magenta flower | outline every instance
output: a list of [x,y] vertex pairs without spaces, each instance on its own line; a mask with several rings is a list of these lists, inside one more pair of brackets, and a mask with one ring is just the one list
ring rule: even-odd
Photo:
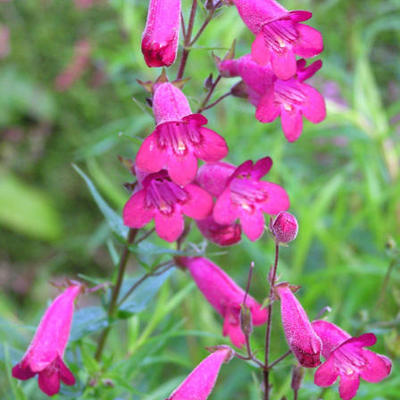
[[343,330],[334,324],[327,321],[317,320],[312,323],[313,328],[322,341],[323,347],[322,353],[326,361],[318,368],[315,374],[314,379],[315,384],[322,387],[327,387],[331,385],[339,378],[339,393],[342,400],[349,400],[355,397],[360,383],[360,377],[368,382],[375,383],[379,382],[388,376],[391,371],[392,364],[390,359],[382,355],[373,352],[364,348],[365,347],[373,346],[376,342],[376,336],[370,332],[357,337],[353,337]]
[[222,364],[231,361],[234,351],[227,346],[218,346],[217,350],[204,359],[188,376],[176,390],[165,400],[206,400],[209,396],[215,385]]
[[[263,213],[274,215],[289,208],[289,199],[285,190],[280,186],[273,183],[259,180],[271,169],[272,161],[268,156],[259,160],[254,164],[249,160],[245,162],[235,169],[227,163],[221,163],[207,164],[202,166],[199,170],[197,180],[201,186],[205,188],[208,192],[217,196],[217,200],[213,210],[213,215],[214,219],[218,224],[225,225],[229,225],[234,223],[236,219],[239,219],[243,230],[250,240],[255,241],[263,234],[265,221]],[[209,179],[210,176],[214,177]]]
[[[223,336],[229,336],[232,342],[235,346],[240,347],[245,343],[245,337],[240,325],[240,312],[245,293],[223,270],[206,258],[198,257],[189,258],[183,256],[176,261],[182,266],[188,268],[199,289],[209,302],[224,319],[223,332]],[[267,310],[261,308],[261,305],[252,297],[248,296],[246,302],[252,316],[252,321],[254,325],[261,325],[265,323],[267,318]]]
[[200,114],[192,114],[188,101],[182,91],[170,83],[163,83],[156,86],[153,101],[153,109],[157,125],[153,133],[145,139],[138,152],[136,162],[139,168],[147,172],[157,172],[165,167],[173,181],[181,185],[189,183],[195,178],[197,170],[197,158],[211,163],[220,160],[228,154],[228,148],[224,139],[215,132],[202,126],[207,123],[207,119]]
[[39,376],[38,383],[41,390],[50,397],[59,392],[60,386],[60,380],[67,385],[75,385],[75,379],[72,373],[63,361],[63,356],[69,337],[74,309],[74,302],[76,298],[80,293],[83,288],[79,285],[72,285],[55,299],[45,313],[41,320],[33,339],[20,363],[14,366],[12,370],[12,376],[17,379],[26,380],[31,378],[38,374]]
[[252,46],[252,56],[255,61],[261,64],[270,63],[275,74],[279,79],[286,80],[292,77],[296,74],[296,55],[305,58],[314,57],[323,51],[323,41],[321,33],[315,29],[307,25],[301,23],[311,18],[313,13],[305,11],[292,11],[290,12],[278,3],[272,0],[231,0],[236,6],[242,19],[248,27],[256,36]]
[[291,214],[287,212],[280,212],[275,218],[271,220],[270,225],[270,229],[277,243],[288,243],[292,241],[297,237],[298,229],[298,224],[296,218]]
[[261,122],[266,123],[274,121],[280,115],[283,132],[289,142],[296,141],[302,133],[303,125],[302,116],[314,124],[319,123],[325,119],[326,113],[324,98],[317,90],[303,81],[314,75],[322,65],[320,59],[305,68],[305,60],[299,60],[297,64],[298,68],[296,76],[288,80],[278,79],[274,74],[269,64],[262,66],[251,59],[250,54],[235,60],[225,60],[219,66],[219,70],[229,76],[241,76],[249,91],[249,101],[256,106],[256,118]]
[[303,367],[313,368],[321,364],[320,357],[322,345],[320,339],[315,332],[311,324],[305,311],[293,293],[293,288],[287,283],[282,283],[275,286],[275,292],[281,303],[281,311],[282,323],[288,344],[292,352]]
[[221,246],[230,246],[237,243],[241,240],[241,226],[237,223],[233,223],[228,225],[224,225],[218,224],[214,219],[212,215],[204,219],[196,221],[198,227],[203,236],[209,240]]
[[150,0],[146,26],[142,38],[142,52],[144,56],[146,64],[150,67],[158,67],[169,66],[173,64],[176,58],[178,46],[180,25],[181,4],[181,0]]
[[133,228],[140,228],[144,226],[154,218],[156,232],[163,239],[169,242],[175,241],[182,234],[184,227],[184,221],[183,214],[195,219],[203,219],[208,216],[212,209],[212,198],[205,190],[194,184],[189,184],[183,187],[178,185],[172,181],[165,170],[156,173],[146,175],[140,183],[139,190],[134,193],[126,204],[123,210],[123,216],[124,224]]

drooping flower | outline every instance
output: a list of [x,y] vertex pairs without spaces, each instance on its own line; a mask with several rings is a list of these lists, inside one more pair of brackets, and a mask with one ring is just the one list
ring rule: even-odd
[[[265,221],[263,213],[274,215],[289,208],[289,199],[285,190],[280,186],[273,183],[259,180],[267,174],[272,165],[272,161],[268,156],[259,160],[255,164],[250,160],[245,162],[235,169],[227,163],[220,163],[206,164],[201,167],[197,176],[197,182],[210,193],[214,194],[217,198],[213,211],[213,217],[218,224],[225,225],[229,225],[234,223],[236,219],[239,219],[243,230],[250,240],[255,241],[263,234]],[[206,179],[213,174],[216,179]]]
[[32,378],[37,374],[39,375],[38,382],[40,389],[49,396],[54,395],[59,392],[60,386],[60,380],[67,385],[75,385],[75,379],[72,373],[63,361],[63,356],[69,337],[74,309],[74,301],[83,288],[79,285],[72,285],[55,299],[45,313],[41,320],[33,339],[20,363],[14,366],[12,370],[12,376],[17,379],[26,380]]
[[209,396],[215,385],[222,364],[230,361],[233,356],[233,350],[226,346],[218,346],[217,350],[204,359],[187,377],[181,384],[166,400],[206,400]]
[[311,18],[313,13],[305,11],[292,11],[290,12],[274,0],[230,0],[235,4],[242,19],[251,31],[257,36],[253,43],[251,53],[254,60],[261,64],[270,63],[275,74],[279,79],[286,80],[292,77],[296,74],[296,55],[305,58],[314,57],[323,51],[323,41],[321,33],[315,29],[307,25],[301,23]]
[[323,320],[312,321],[313,328],[322,341],[323,347],[322,351],[325,361],[317,370],[314,377],[315,384],[322,387],[327,387],[331,385],[339,378],[339,393],[342,400],[350,400],[355,397],[360,383],[360,377],[368,382],[375,383],[379,382],[385,378],[390,374],[392,365],[391,360],[385,356],[376,353],[366,349],[364,347],[373,346],[376,342],[376,336],[370,332],[357,337],[353,337],[349,334],[334,324]]
[[304,59],[297,61],[297,75],[287,80],[281,80],[275,76],[269,64],[261,65],[252,60],[249,54],[235,60],[227,60],[220,63],[219,68],[227,76],[241,76],[248,89],[250,102],[256,106],[256,117],[260,122],[267,123],[274,121],[280,115],[283,132],[289,142],[296,141],[302,133],[303,125],[302,116],[314,124],[319,123],[325,119],[326,113],[324,98],[316,89],[303,82],[314,75],[322,66],[322,62],[319,60],[306,67]]
[[123,216],[124,224],[133,228],[140,228],[144,226],[154,218],[156,231],[159,236],[166,241],[173,242],[182,234],[184,227],[184,221],[183,214],[195,219],[203,219],[209,215],[213,206],[212,198],[205,190],[194,184],[189,184],[183,187],[173,182],[166,171],[162,171],[152,174],[137,173],[137,176],[141,176],[138,189],[131,197],[126,204],[123,210]]
[[270,225],[270,229],[277,243],[288,243],[292,241],[296,238],[298,231],[298,224],[296,218],[291,214],[287,212],[280,212],[276,217],[272,219]]
[[[240,347],[245,343],[245,337],[240,325],[240,313],[245,293],[222,269],[206,258],[198,257],[182,257],[176,260],[182,266],[188,268],[196,284],[205,297],[209,302],[224,319],[223,332],[223,336],[229,336],[232,342],[235,346]],[[266,322],[267,316],[267,310],[261,308],[261,305],[249,295],[245,303],[251,312],[253,325],[260,325]]]
[[173,64],[176,58],[178,46],[180,25],[181,5],[181,0],[150,0],[146,25],[143,33],[141,46],[145,61],[148,67],[167,67]]
[[284,329],[286,339],[291,350],[301,365],[309,368],[313,368],[321,364],[320,357],[322,345],[320,339],[315,332],[311,324],[305,311],[293,293],[293,288],[287,283],[282,283],[275,286],[275,292],[280,301],[281,309],[282,324]]
[[241,240],[241,227],[239,223],[234,223],[227,225],[223,225],[216,223],[212,215],[204,219],[196,221],[198,227],[203,236],[213,242],[221,246],[230,246],[237,243]]
[[139,168],[147,172],[156,172],[165,168],[174,182],[184,185],[194,180],[197,170],[197,158],[209,162],[217,161],[226,156],[228,152],[228,148],[224,139],[215,132],[203,126],[207,123],[207,119],[200,114],[192,114],[189,103],[182,91],[167,81],[156,86],[153,98],[153,110],[157,126],[153,133],[147,137],[141,146],[137,155],[136,163]]

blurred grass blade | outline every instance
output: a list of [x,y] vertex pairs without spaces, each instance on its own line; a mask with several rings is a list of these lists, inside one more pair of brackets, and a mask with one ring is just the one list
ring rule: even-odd
[[62,230],[60,217],[51,200],[45,192],[29,185],[10,173],[0,172],[0,224],[10,229],[20,233],[28,235],[37,239],[54,241],[59,238]]

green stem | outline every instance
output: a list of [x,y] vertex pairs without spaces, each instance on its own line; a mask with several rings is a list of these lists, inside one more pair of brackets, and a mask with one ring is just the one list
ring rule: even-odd
[[[125,273],[128,260],[130,254],[129,247],[134,241],[138,231],[137,229],[130,229],[129,231],[127,240],[122,254],[120,260],[118,268],[118,272],[117,281],[113,288],[111,298],[108,309],[108,317],[110,321],[113,318],[117,309],[117,302],[122,285]],[[111,329],[109,324],[102,332],[100,337],[95,355],[95,359],[99,361],[103,352],[105,344]]]

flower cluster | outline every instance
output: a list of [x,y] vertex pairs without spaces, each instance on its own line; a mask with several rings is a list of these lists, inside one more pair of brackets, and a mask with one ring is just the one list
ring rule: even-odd
[[[275,293],[281,304],[282,323],[287,341],[292,352],[303,367],[312,368],[318,367],[315,373],[314,382],[317,386],[325,387],[332,386],[339,376],[339,393],[342,400],[350,400],[355,397],[360,383],[360,377],[369,382],[376,383],[387,377],[391,371],[392,364],[389,358],[363,348],[374,345],[376,341],[376,336],[370,332],[357,337],[352,336],[334,324],[323,320],[309,321],[307,314],[293,293],[299,287],[293,287],[286,283],[282,283],[275,286]],[[321,354],[325,358],[325,362],[321,364],[320,358]]]

